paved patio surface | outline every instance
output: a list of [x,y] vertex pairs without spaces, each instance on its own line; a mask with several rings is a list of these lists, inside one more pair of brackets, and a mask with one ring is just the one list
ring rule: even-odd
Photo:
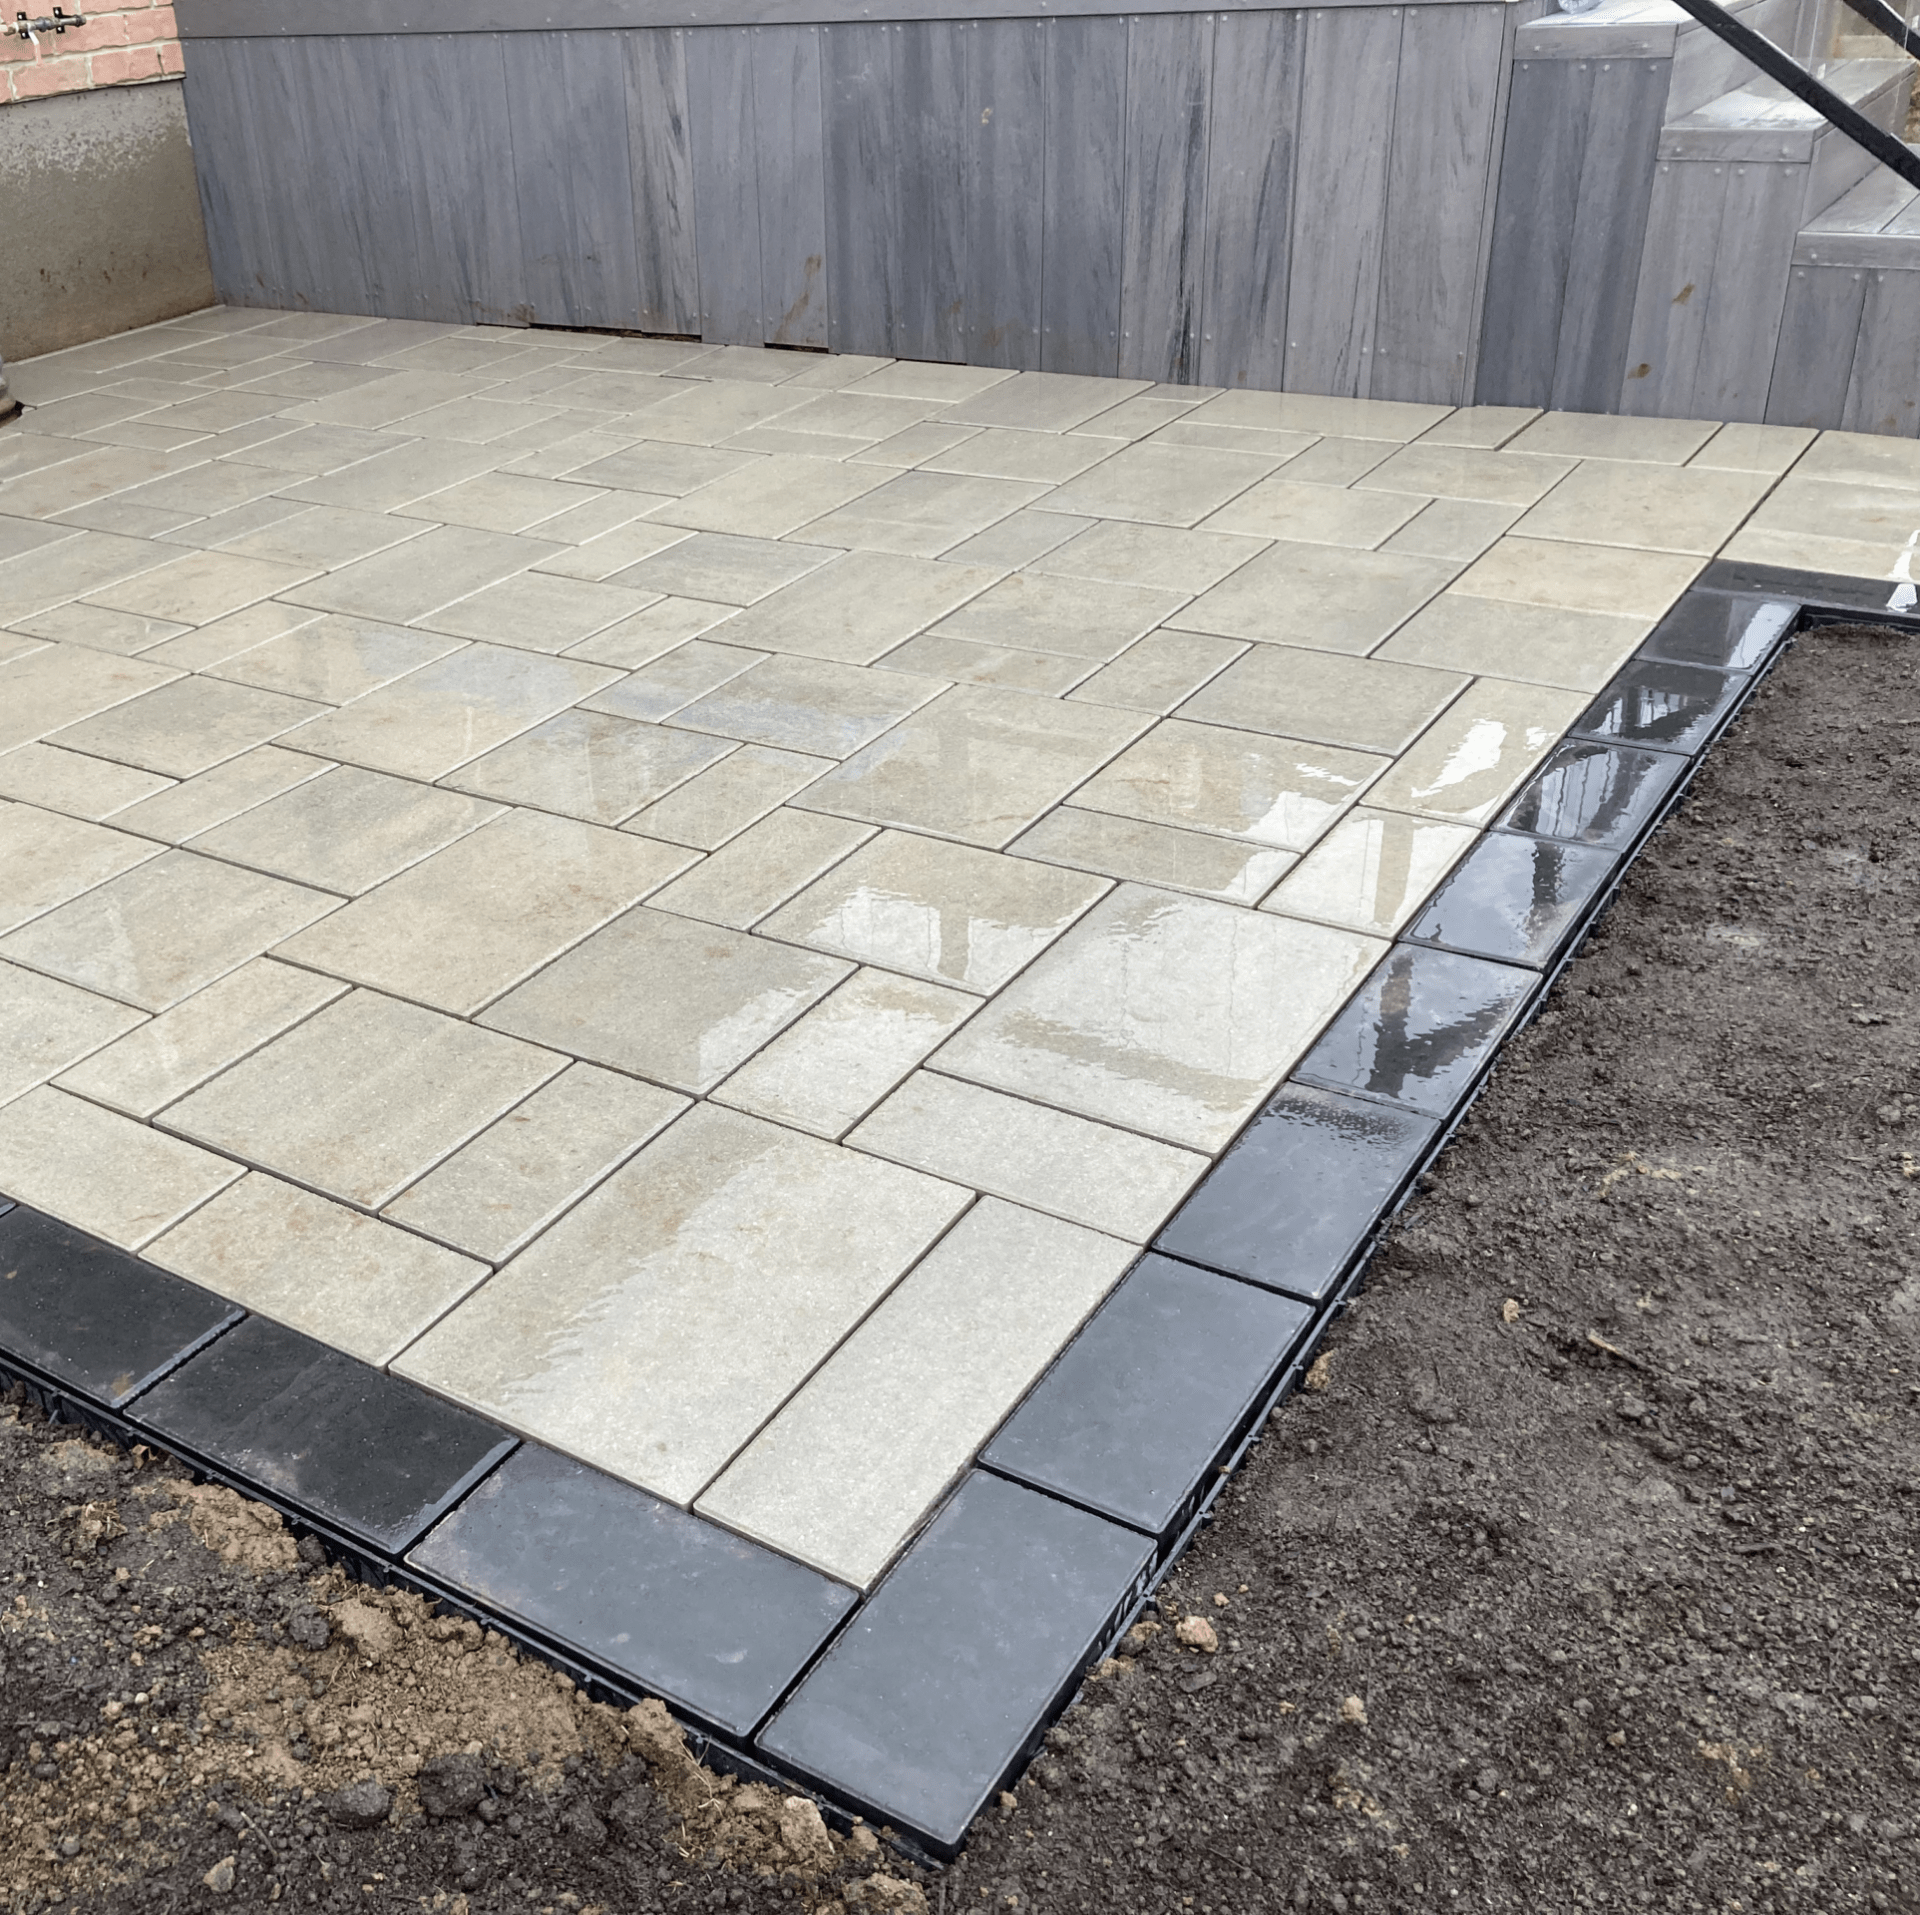
[[603,337],[221,309],[14,368],[29,414],[0,444],[0,1190],[856,1585],[867,1586],[1385,951],[1398,932],[1713,554],[1896,579],[1920,524],[1920,447],[1776,428],[1322,399]]

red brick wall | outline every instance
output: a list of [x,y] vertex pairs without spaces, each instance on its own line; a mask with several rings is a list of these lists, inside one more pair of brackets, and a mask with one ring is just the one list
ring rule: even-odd
[[[81,0],[61,0],[68,11],[84,15],[86,26],[40,37],[38,45],[11,37],[0,39],[0,104],[101,87],[136,83],[180,74],[183,60],[172,6],[147,0],[116,0],[98,10]],[[0,17],[9,19],[24,7],[34,19],[51,13],[53,0],[7,0]]]

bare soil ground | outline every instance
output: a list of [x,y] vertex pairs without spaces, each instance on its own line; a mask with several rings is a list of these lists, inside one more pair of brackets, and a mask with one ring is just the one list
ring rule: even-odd
[[1804,638],[1716,755],[1391,1236],[1309,1392],[1286,1405],[1128,1651],[1089,1682],[1042,1757],[943,1876],[822,1829],[808,1806],[697,1771],[659,1712],[601,1709],[495,1638],[302,1561],[274,1520],[146,1455],[120,1456],[13,1405],[0,1427],[0,1909],[409,1908],[473,1915],[540,1910],[919,1910],[1308,1912],[1920,1910],[1920,1562],[1914,1557],[1920,1279],[1920,640],[1854,628]]

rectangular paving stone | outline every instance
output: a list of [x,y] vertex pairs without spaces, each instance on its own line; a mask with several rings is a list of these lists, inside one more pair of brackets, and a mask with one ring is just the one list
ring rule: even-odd
[[917,835],[888,832],[871,841],[760,926],[760,934],[982,994],[995,992],[1066,930],[1110,887],[1105,880]]
[[1463,407],[1447,416],[1420,436],[1419,443],[1494,448],[1504,445],[1527,425],[1540,416],[1540,408],[1525,406],[1498,406],[1484,405]]
[[1357,654],[1369,652],[1455,577],[1458,567],[1448,561],[1329,545],[1288,542],[1275,544],[1166,621],[1180,629]]
[[299,628],[246,647],[234,655],[195,666],[217,678],[335,707],[344,705],[460,648],[457,640],[366,620],[307,613]]
[[936,627],[937,635],[1053,652],[1099,661],[1107,661],[1179,609],[1185,595],[1149,587],[1021,572],[1013,575],[976,597]]
[[338,900],[326,894],[177,850],[165,852],[0,939],[0,955],[152,1012],[164,1010],[336,907]]
[[702,850],[715,850],[832,768],[834,761],[760,746],[742,746],[629,820],[623,828]]
[[1378,490],[1523,508],[1533,506],[1576,470],[1578,462],[1571,458],[1441,441],[1429,436],[1394,453],[1354,481],[1357,490]]
[[568,1054],[625,1070],[692,1094],[704,1094],[848,974],[848,964],[647,907],[628,912],[489,1009],[484,1023]]
[[166,1441],[262,1487],[336,1531],[388,1555],[398,1555],[514,1449],[516,1441],[502,1429],[329,1346],[255,1315],[177,1368],[139,1402],[134,1419]]
[[317,609],[405,625],[564,549],[558,542],[486,532],[459,526],[435,527],[400,546],[351,563],[303,585],[278,588],[283,596]]
[[751,827],[653,896],[652,907],[743,931],[789,899],[875,834],[872,826],[783,807]]
[[982,1805],[1022,1766],[1044,1727],[1142,1594],[1153,1545],[1140,1534],[998,1477],[974,1473],[756,1739],[768,1756],[863,1809],[869,1820],[908,1832],[940,1857],[953,1856]]
[[814,521],[807,528],[808,537],[820,543],[933,558],[1047,493],[1048,487],[1035,483],[913,470],[899,474],[865,496]]
[[142,1012],[17,966],[0,963],[0,1104],[7,1103],[145,1022]]
[[614,584],[663,594],[745,607],[788,585],[840,554],[832,546],[756,539],[713,533],[695,533],[611,576]]
[[[745,1116],[702,1105],[671,1126],[407,1353],[401,1372],[531,1437],[687,1506],[968,1203],[962,1190]],[[741,1337],[739,1327],[779,1315],[780,1337]]]
[[1148,390],[1148,382],[1026,370],[1000,380],[948,405],[940,416],[943,422],[1065,433],[1122,401]]
[[[291,566],[308,575],[346,565],[419,536],[420,527],[386,513],[339,506],[312,506],[296,510],[271,524],[222,543],[221,550]],[[274,475],[256,471],[269,487],[277,482]]]
[[1469,681],[1462,674],[1276,645],[1255,645],[1179,706],[1181,718],[1390,755],[1402,752]]
[[1027,429],[990,428],[978,431],[956,445],[920,462],[920,470],[1057,485],[1072,479],[1117,451],[1119,442]]
[[1619,860],[1614,850],[1494,832],[1484,835],[1408,928],[1411,939],[1537,969],[1549,964],[1607,881]]
[[1134,1252],[1122,1241],[989,1198],[976,1205],[879,1306],[703,1495],[697,1510],[863,1588],[875,1580],[943,1491],[965,1470],[981,1443],[1120,1276]]
[[[985,847],[1001,848],[1148,728],[1146,716],[1102,707],[1041,702],[1028,694],[997,687],[965,685],[946,690],[882,736],[810,787],[796,802],[807,808],[935,833]],[[912,686],[931,685],[931,680],[905,679]]]
[[383,1208],[387,1217],[495,1263],[503,1262],[687,1107],[687,1099],[589,1064],[572,1064]]
[[880,668],[916,673],[925,677],[990,686],[1054,697],[1065,692],[1088,676],[1093,662],[1057,654],[1016,649],[934,634],[920,634],[876,662]]
[[419,622],[433,630],[549,654],[563,652],[643,608],[648,595],[625,587],[528,571],[507,578],[423,616]]
[[[1106,521],[1140,521],[1189,529],[1271,474],[1279,460],[1252,450],[1241,453],[1152,441],[1127,447],[1058,487],[1045,502],[1047,507]],[[1219,530],[1245,529],[1222,525]]]
[[675,714],[675,724],[753,743],[844,760],[944,690],[939,681],[815,659],[775,654],[764,658]]
[[1034,571],[1149,587],[1184,594],[1201,593],[1266,549],[1264,540],[1132,523],[1095,522],[1031,561]]
[[1262,909],[1340,925],[1381,937],[1394,937],[1479,835],[1472,826],[1359,807],[1340,820],[1260,904]]
[[0,802],[0,932],[11,931],[156,856],[160,848],[144,838],[31,804]]
[[1508,443],[1510,451],[1537,452],[1591,459],[1631,460],[1680,466],[1700,450],[1718,429],[1717,422],[1552,411],[1542,414]]
[[498,1034],[370,991],[355,991],[336,1001],[165,1110],[158,1121],[166,1128],[365,1208],[377,1209],[563,1069],[565,1059]]
[[983,1465],[1166,1541],[1183,1526],[1234,1444],[1266,1399],[1313,1318],[1309,1305],[1203,1270],[1149,1254],[1111,1295],[982,1454]]
[[589,710],[606,711],[630,720],[654,723],[676,714],[769,655],[695,638],[675,647],[585,701]]
[[[0,748],[8,751],[177,679],[179,672],[142,659],[126,658],[75,645],[49,644],[7,663],[4,669],[5,699],[0,701]],[[0,569],[0,592],[13,589],[4,569]]]
[[1629,847],[1665,800],[1685,770],[1686,760],[1668,753],[1636,750],[1584,739],[1564,741],[1545,762],[1500,821],[1504,827],[1543,836],[1623,850]]
[[22,1203],[0,1212],[0,1264],[7,1276],[0,1288],[0,1353],[33,1366],[50,1381],[116,1410],[237,1321],[241,1313],[223,1300]]
[[1365,976],[1383,949],[1377,939],[1257,913],[1217,902],[1123,884],[934,1055],[938,1070],[1197,1150],[1215,1152],[1224,1146]]
[[393,508],[399,516],[510,534],[525,532],[572,507],[600,496],[593,488],[574,486],[550,479],[486,471]]
[[471,1016],[687,866],[692,855],[652,841],[532,811],[515,811],[422,861],[341,909],[328,924],[285,942],[277,956],[461,1016]]
[[1375,549],[1416,515],[1426,500],[1398,492],[1369,491],[1301,481],[1290,466],[1246,490],[1203,522],[1208,531],[1364,549]]
[[[13,619],[55,607],[165,562],[171,549],[143,539],[92,531],[83,532],[21,553],[0,563],[0,588]],[[19,510],[0,493],[0,512]]]
[[130,613],[197,626],[294,587],[314,575],[314,566],[277,563],[220,552],[196,552],[177,557],[116,584],[99,587],[88,595],[92,602]]
[[30,636],[79,644],[128,656],[139,655],[191,628],[166,620],[106,608],[77,601],[16,621],[11,630]]
[[1463,566],[1482,554],[1508,532],[1521,513],[1521,508],[1493,505],[1480,502],[1437,498],[1424,505],[1418,514],[1387,539],[1379,550],[1449,560]]
[[0,1107],[0,1192],[124,1249],[135,1251],[244,1173],[239,1165],[45,1084]]
[[1196,634],[1162,630],[1148,634],[1085,680],[1070,695],[1076,700],[1163,714],[1174,710],[1232,662],[1250,649],[1244,643]]
[[[203,671],[273,639],[318,621],[323,615],[303,607],[288,606],[272,600],[257,603],[155,646],[148,661],[188,671]],[[265,689],[289,689],[276,683]],[[296,689],[295,695],[310,695]]]
[[[1626,745],[1696,753],[1709,742],[1750,682],[1746,674],[1637,658],[1624,667],[1573,725],[1576,733]],[[6,760],[0,760],[0,779],[4,779]]]
[[151,1260],[252,1311],[382,1368],[487,1276],[487,1265],[254,1170],[148,1247]]
[[1474,825],[1487,824],[1562,735],[1583,707],[1580,692],[1484,679],[1469,687],[1368,792],[1368,804],[1377,809],[1416,812]]
[[134,804],[118,815],[118,822],[150,837],[177,844],[332,768],[330,760],[266,744]]
[[177,779],[186,779],[272,739],[326,710],[316,702],[203,677],[178,679],[52,735],[55,743]]
[[1415,438],[1447,417],[1452,408],[1425,404],[1235,389],[1207,402],[1190,417],[1204,424],[1357,436],[1403,442]]
[[884,472],[827,458],[783,452],[759,459],[657,509],[655,515],[661,522],[683,525],[695,530],[769,539],[779,539],[885,482]]
[[713,1101],[830,1139],[839,1139],[979,1006],[976,997],[881,970],[861,969],[735,1072],[712,1093]]
[[[1035,506],[1020,508],[942,553],[943,563],[973,565],[1003,574],[1020,569],[1088,527],[1087,521],[1062,513],[1049,512]],[[877,457],[888,449],[882,445],[870,456]],[[903,455],[896,463],[909,463]]]
[[1138,1135],[928,1070],[917,1071],[849,1135],[849,1146],[1134,1243],[1146,1242],[1206,1167],[1206,1159]]
[[788,1559],[540,1445],[525,1444],[410,1553],[413,1568],[665,1700],[676,1713],[736,1738],[747,1737],[854,1605],[855,1593]]
[[1523,518],[1515,528],[1517,535],[1710,556],[1735,532],[1776,481],[1772,474],[1688,468],[1650,470],[1643,464],[1592,459],[1584,462]]
[[732,606],[674,597],[661,597],[601,632],[569,648],[567,656],[629,670],[645,666],[692,639],[729,621],[737,612]]
[[1685,555],[1508,535],[1459,575],[1451,589],[1462,595],[1572,610],[1597,611],[1657,620],[1687,588],[1700,565],[1701,559]]
[[1415,945],[1397,944],[1299,1066],[1295,1076],[1323,1088],[1363,1092],[1436,1117],[1446,1117],[1470,1090],[1540,983],[1533,971]]
[[619,674],[610,668],[500,646],[472,644],[304,725],[284,740],[290,747],[429,782],[443,776],[613,682]]
[[617,824],[641,807],[659,799],[733,750],[731,744],[591,710],[566,711],[449,776],[446,782],[458,789],[608,825]]
[[1650,628],[1647,618],[1518,604],[1448,592],[1431,601],[1379,648],[1376,659],[1590,691],[1598,689],[1633,652]]
[[341,995],[348,987],[341,982],[257,957],[61,1073],[60,1086],[138,1118],[145,1119]]
[[1161,1252],[1316,1303],[1328,1297],[1440,1133],[1437,1119],[1290,1082],[1276,1093],[1159,1234],[1155,1247]]
[[1278,882],[1296,860],[1292,853],[1066,805],[1046,814],[1008,847],[1012,855],[1244,904],[1254,904]]

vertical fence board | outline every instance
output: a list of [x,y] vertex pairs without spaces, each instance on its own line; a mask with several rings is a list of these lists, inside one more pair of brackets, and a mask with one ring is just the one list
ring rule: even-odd
[[761,345],[764,313],[752,29],[731,26],[694,29],[687,34],[688,123],[690,128],[700,304],[700,334],[712,343]]
[[897,342],[892,349],[902,357],[949,362],[964,360],[966,347],[965,123],[967,28],[959,21],[919,21],[900,27],[893,36],[892,57],[898,150],[894,243],[901,263]]
[[221,301],[236,305],[265,305],[270,270],[264,183],[253,160],[251,111],[246,94],[246,42],[226,39],[197,40],[185,83],[185,101],[214,284]]
[[1490,179],[1506,22],[1503,4],[1406,9],[1400,67],[1408,82],[1398,88],[1389,172],[1371,393],[1378,397],[1458,405],[1466,398],[1469,381],[1468,353],[1483,265],[1480,250]]
[[1714,258],[1699,359],[1693,382],[1681,400],[1683,415],[1746,422],[1763,421],[1790,276],[1790,263],[1801,215],[1807,168],[1799,164],[1747,163],[1730,167],[1722,219],[1714,240]]
[[639,329],[664,334],[695,335],[699,333],[699,286],[686,67],[686,33],[679,29],[642,29],[622,33],[632,203],[634,208]]
[[1116,16],[1051,20],[1047,25],[1046,148],[1042,240],[1042,368],[1059,373],[1117,375],[1124,221],[1124,128],[1126,112],[1127,22]]
[[1207,384],[1277,388],[1282,384],[1292,251],[1292,210],[1305,35],[1303,12],[1221,14],[1216,22],[1208,164],[1200,380]]
[[1191,383],[1198,378],[1202,308],[1201,297],[1207,190],[1207,154],[1214,29],[1211,15],[1136,16],[1129,30],[1126,126],[1124,239],[1119,370],[1122,376]]
[[820,27],[804,25],[755,28],[752,41],[757,128],[757,164],[762,301],[761,342],[824,348],[830,341],[826,271],[826,202]]
[[1668,160],[1658,162],[1639,272],[1623,387],[1614,409],[1633,415],[1687,416],[1686,406],[1696,382],[1711,295],[1713,262],[1724,215],[1730,167],[1710,161]]
[[468,323],[525,324],[526,301],[503,53],[497,34],[447,35],[396,35],[385,42],[393,69],[399,152],[411,190],[416,247],[402,282],[409,287],[413,316]]
[[327,43],[331,59],[318,76],[319,97],[313,102],[319,125],[315,140],[327,150],[329,166],[341,182],[338,245],[350,260],[351,276],[340,286],[346,311],[386,315],[407,314],[405,273],[417,246],[409,185],[393,162],[391,143],[397,112],[392,68],[382,40],[346,35]]
[[965,215],[966,359],[975,365],[1035,369],[1041,363],[1042,205],[1045,147],[1045,22],[988,19],[970,23],[966,30],[966,134],[963,191]]
[[1287,307],[1285,380],[1290,390],[1346,396],[1368,395],[1385,228],[1385,205],[1402,31],[1400,8],[1351,7],[1318,11],[1308,16],[1293,213],[1293,256],[1309,268],[1292,274]]
[[519,32],[503,36],[527,301],[543,324],[637,328],[640,304],[624,61],[610,60],[601,36],[563,32]]
[[339,215],[342,181],[317,146],[312,122],[318,97],[326,90],[318,55],[324,43],[261,38],[247,42],[248,86],[257,138],[254,155],[257,179],[266,204],[274,209],[274,271],[269,287],[275,304],[291,310],[332,310],[340,304],[336,279],[352,280],[352,270],[342,255]]
[[1766,423],[1782,425],[1828,427],[1839,423],[1845,412],[1867,290],[1865,270],[1813,265],[1793,266],[1769,390]]
[[1840,426],[1849,431],[1914,437],[1920,430],[1920,297],[1920,272],[1901,270],[1873,270],[1866,275],[1858,341]]
[[899,28],[864,24],[831,26],[823,32],[823,71],[826,125],[827,235],[831,344],[835,351],[887,355],[893,353],[901,304],[900,262],[893,246],[897,120],[893,90],[892,41]]

